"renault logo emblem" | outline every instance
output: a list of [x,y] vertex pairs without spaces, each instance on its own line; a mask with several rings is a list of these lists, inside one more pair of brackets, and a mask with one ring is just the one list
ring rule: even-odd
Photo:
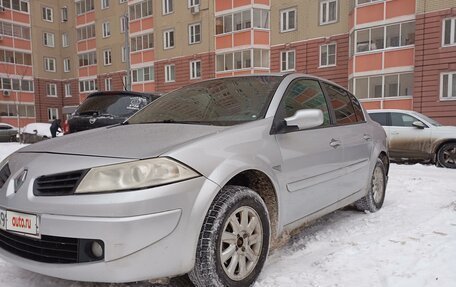
[[97,118],[90,118],[89,121],[90,124],[94,124],[96,122]]
[[27,169],[25,169],[15,178],[14,183],[14,192],[17,193],[17,192],[25,181],[28,172]]

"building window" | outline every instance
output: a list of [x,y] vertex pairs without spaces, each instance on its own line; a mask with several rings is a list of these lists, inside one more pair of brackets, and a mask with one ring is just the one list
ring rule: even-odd
[[200,43],[201,41],[201,24],[197,23],[199,24],[193,24],[189,25],[189,44],[193,44]]
[[190,79],[200,79],[201,77],[201,61],[197,60],[199,61],[191,61],[190,64]]
[[145,67],[137,69],[132,70],[132,81],[133,83],[150,81],[154,81],[154,66],[148,66],[150,67]]
[[451,99],[456,100],[456,72],[452,72],[448,73],[443,73],[441,74],[440,95],[440,99],[443,100],[447,100]]
[[103,53],[104,65],[107,66],[112,64],[112,54],[111,49],[106,49],[108,50],[104,50]]
[[102,32],[103,38],[107,38],[107,37],[111,36],[110,26],[110,22],[104,22],[102,25]]
[[44,32],[43,35],[43,45],[49,47],[53,47],[55,46],[54,35],[53,33]]
[[2,0],[4,1],[0,1],[0,6],[18,11],[24,12],[28,12],[29,11],[28,0]]
[[58,119],[58,109],[56,108],[48,108],[48,120],[50,121],[54,121],[52,120]]
[[442,31],[443,33],[442,37],[443,41],[443,46],[447,46],[456,45],[456,18],[453,18],[449,19],[445,19],[443,22],[443,27]]
[[135,37],[130,40],[131,43],[130,47],[132,52],[141,51],[139,50],[149,49],[154,47],[154,40],[153,33],[148,33],[150,34],[146,34]]
[[163,6],[163,13],[164,15],[169,14],[173,12],[173,0],[162,0]]
[[6,90],[25,91],[29,91],[27,92],[33,91],[33,81],[29,80],[14,79],[8,78],[0,78],[0,90]]
[[128,26],[128,22],[127,20],[128,18],[124,16],[121,16],[120,19],[120,29],[121,33],[125,33],[125,31],[126,31],[128,27],[127,24]]
[[294,71],[295,69],[295,51],[293,50],[289,51],[285,51],[281,52],[281,70],[282,72],[287,71]]
[[[402,23],[379,27],[361,30],[356,31],[356,52],[359,53],[363,52],[380,50],[386,48],[390,48],[406,46],[415,44],[415,22],[405,22]],[[355,50],[353,47],[350,49]]]
[[95,29],[95,24],[91,24],[77,29],[77,33],[78,41],[84,40],[88,39],[93,38],[96,36]]
[[109,8],[109,0],[101,0],[101,9],[105,9]]
[[96,51],[92,51],[94,52],[90,52],[81,54],[78,55],[79,61],[79,67],[82,67],[92,65],[96,65],[97,63],[97,58]]
[[335,44],[324,45],[320,46],[320,67],[336,66],[336,44],[334,43]]
[[392,74],[376,76],[364,77],[356,78],[353,80],[354,86],[350,87],[358,99],[363,99],[390,98],[396,97],[413,96],[413,73],[403,73],[401,74]]
[[69,45],[69,40],[68,33],[64,32],[63,34],[62,32],[62,47],[68,47]]
[[333,23],[337,22],[338,18],[338,0],[322,0],[320,3],[320,25],[330,24]]
[[70,66],[70,58],[66,58],[63,60],[64,72],[70,72],[71,67]]
[[8,63],[12,63],[20,65],[26,65],[30,66],[32,65],[31,60],[31,55],[32,54],[15,51],[6,50],[0,49],[0,62]]
[[80,80],[79,83],[79,89],[81,93],[89,92],[93,92],[97,90],[97,88],[96,79],[93,79],[89,80]]
[[30,40],[30,27],[28,27],[20,25],[13,24],[8,22],[0,21],[0,35],[4,36],[8,36],[16,38],[20,38]]
[[270,66],[270,54],[269,50],[261,49],[254,49],[254,54],[253,52],[254,57],[254,61],[253,61],[255,69],[256,68],[269,68]]
[[175,65],[165,65],[165,82],[175,82]]
[[174,30],[168,30],[163,32],[164,36],[163,38],[164,40],[164,49],[169,49],[174,47]]
[[281,28],[280,31],[283,32],[287,32],[292,31],[296,29],[296,9],[294,8],[292,9],[290,9],[284,10],[280,12],[281,16],[280,21]]
[[64,84],[64,87],[65,97],[70,97],[72,96],[71,89],[71,83],[68,83]]
[[121,61],[122,63],[126,62],[127,57],[127,53],[126,48],[127,47],[123,46],[121,48]]
[[50,72],[56,72],[56,67],[55,63],[56,59],[55,58],[45,57],[44,58],[44,67],[45,71]]
[[269,19],[270,15],[268,10],[264,9],[260,9],[254,8],[253,11],[253,26],[256,28],[268,29],[270,28],[269,24],[270,20]]
[[104,83],[105,87],[105,91],[111,91],[112,89],[112,78],[105,78]]
[[81,0],[76,2],[76,9],[77,15],[80,15],[94,10],[95,8],[94,4],[94,0]]
[[245,50],[229,53],[220,54],[216,56],[216,60],[217,72],[226,71],[236,70],[247,69],[252,67],[252,49]]
[[46,86],[46,95],[50,97],[57,97],[57,85],[54,83],[48,83]]
[[42,18],[44,21],[53,22],[53,9],[49,7],[42,7]]
[[234,15],[231,14],[222,16],[216,18],[216,34],[218,34],[229,33],[233,31],[233,16]]
[[357,5],[359,5],[371,3],[376,3],[386,1],[384,0],[355,0],[357,1]]
[[188,6],[189,8],[200,5],[200,0],[188,0]]
[[129,16],[131,21],[138,19],[139,19],[153,15],[152,0],[144,0],[146,1],[139,2],[129,6]]
[[247,29],[251,28],[252,24],[251,17],[251,10],[247,10],[239,12],[233,14],[233,17],[234,31],[238,31],[240,30]]
[[63,22],[67,22],[68,20],[68,9],[65,5],[62,9],[61,7],[61,21]]
[[129,1],[127,0],[120,0],[119,3],[123,4],[121,3],[126,3]]

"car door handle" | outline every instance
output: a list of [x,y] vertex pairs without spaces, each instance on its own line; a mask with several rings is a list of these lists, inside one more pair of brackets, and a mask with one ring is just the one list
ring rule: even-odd
[[341,141],[340,140],[332,139],[329,144],[330,146],[334,148],[338,148],[341,144]]
[[399,135],[399,132],[391,132],[392,135]]
[[367,134],[364,134],[363,139],[366,141],[370,141],[371,140],[371,136]]

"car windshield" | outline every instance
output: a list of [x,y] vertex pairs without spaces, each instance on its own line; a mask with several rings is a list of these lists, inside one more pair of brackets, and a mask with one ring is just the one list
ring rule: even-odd
[[115,116],[122,117],[128,117],[130,116],[148,104],[147,98],[143,97],[134,95],[116,94],[109,94],[107,95],[103,95],[89,96],[78,108],[75,113],[75,115]]
[[434,126],[443,126],[440,123],[433,119],[429,117],[422,114],[420,114],[420,117],[427,121],[430,124]]
[[130,118],[126,123],[131,124],[158,123],[174,123],[197,124],[228,126],[256,120],[264,117],[268,107],[276,90],[282,79],[280,76],[250,76],[248,77],[241,77],[218,79],[197,83],[172,92],[160,98]]

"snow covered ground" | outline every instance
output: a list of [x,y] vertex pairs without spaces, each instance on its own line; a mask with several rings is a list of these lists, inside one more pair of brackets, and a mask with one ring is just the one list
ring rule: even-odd
[[[445,286],[456,286],[456,171],[421,165],[392,165],[384,208],[375,214],[366,214],[347,208],[328,215],[292,237],[289,243],[272,253],[255,287],[296,286],[370,286],[392,286],[396,287],[407,286],[420,287]],[[144,287],[153,285],[147,282],[141,282],[129,284],[96,284],[67,281],[40,275],[18,268],[0,259],[0,286],[6,287]],[[2,144],[0,146],[0,160],[18,148],[19,144]]]

